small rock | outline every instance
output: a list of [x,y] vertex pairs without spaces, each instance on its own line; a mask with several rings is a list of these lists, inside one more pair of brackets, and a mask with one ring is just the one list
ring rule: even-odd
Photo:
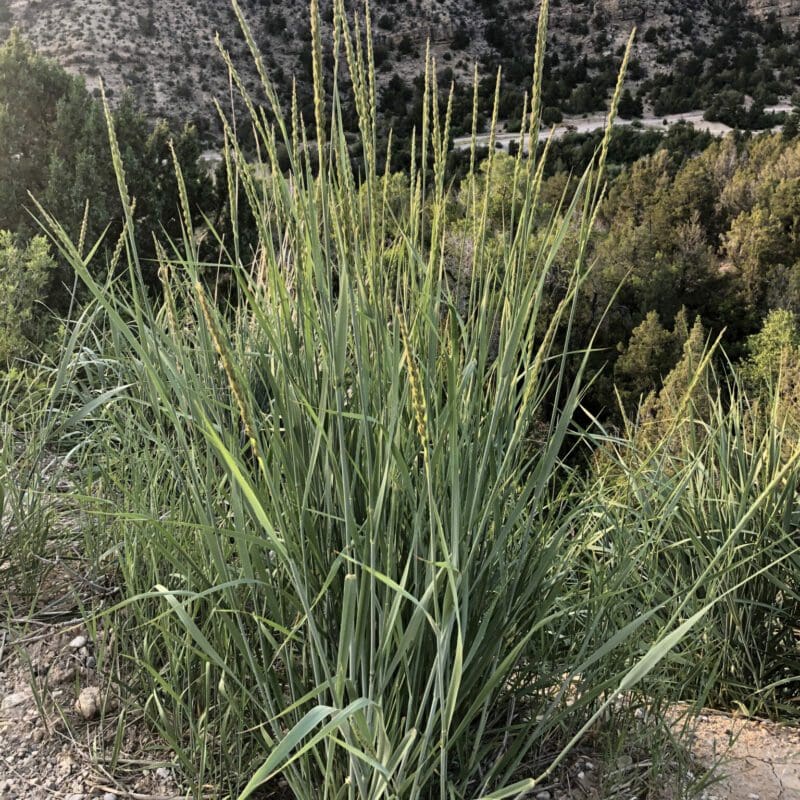
[[77,767],[75,762],[69,752],[62,751],[57,758],[55,765],[56,771],[59,776],[63,778],[72,774],[75,772]]
[[163,767],[161,767],[155,770],[155,775],[161,780],[169,780],[171,777],[170,771]]
[[584,766],[586,770],[590,771],[594,770],[594,765],[593,763],[589,761],[585,761]]
[[87,687],[82,689],[75,704],[76,711],[86,720],[91,720],[98,716],[102,705],[102,701],[100,691],[98,687]]
[[51,686],[65,683],[71,681],[75,676],[75,668],[70,667],[62,669],[57,668],[51,671],[48,677],[48,682]]
[[80,635],[70,641],[69,648],[75,650],[79,650],[87,644],[88,640],[86,636]]
[[4,710],[8,710],[19,706],[26,702],[28,695],[22,692],[18,692],[7,695],[0,704],[0,709]]
[[585,774],[583,771],[579,771],[577,775],[577,779],[581,781],[585,780]]
[[107,792],[102,795],[102,799],[100,800],[117,800],[117,796],[111,792]]
[[536,800],[551,800],[551,795],[549,791],[543,790],[545,791],[541,791],[535,795]]

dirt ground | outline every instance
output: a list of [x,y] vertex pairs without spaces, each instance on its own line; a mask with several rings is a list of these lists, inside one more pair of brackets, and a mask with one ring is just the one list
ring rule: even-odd
[[700,717],[693,748],[694,757],[708,768],[721,756],[725,759],[721,769],[728,776],[706,792],[708,800],[800,800],[800,729],[777,725],[766,721],[740,719],[717,712],[710,712]]

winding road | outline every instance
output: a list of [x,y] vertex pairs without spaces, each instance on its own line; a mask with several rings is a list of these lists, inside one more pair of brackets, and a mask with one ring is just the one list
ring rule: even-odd
[[[649,114],[637,120],[616,119],[614,125],[629,126],[634,124],[643,128],[664,130],[679,123],[685,123],[716,136],[723,136],[734,129],[720,122],[711,122],[703,118],[703,110],[689,112],[658,117]],[[546,140],[552,134],[557,140],[570,133],[588,133],[605,128],[607,121],[607,114],[594,114],[583,116],[568,116],[559,124],[551,128],[544,128],[540,131],[539,141]],[[520,142],[520,133],[499,132],[496,136],[496,143],[506,151],[511,142]],[[471,147],[471,135],[454,138],[454,149],[465,150]],[[794,107],[786,102],[765,108],[765,112],[790,112]],[[489,144],[490,134],[478,134],[477,139],[478,147]],[[525,148],[528,144],[526,135],[523,144]],[[775,130],[781,130],[779,125]]]

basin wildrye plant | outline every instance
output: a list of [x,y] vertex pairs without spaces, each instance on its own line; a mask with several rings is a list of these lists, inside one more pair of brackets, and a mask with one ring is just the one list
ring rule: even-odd
[[[318,0],[310,2],[315,119],[303,120],[296,103],[284,110],[236,1],[233,6],[262,79],[263,106],[253,100],[226,51],[220,48],[249,118],[221,118],[227,218],[196,223],[175,157],[182,217],[181,236],[155,235],[156,265],[140,256],[136,205],[108,106],[109,135],[123,214],[122,233],[115,242],[75,242],[41,204],[39,219],[89,295],[50,375],[41,433],[75,462],[84,504],[95,520],[86,547],[112,568],[123,597],[103,615],[129,665],[121,674],[172,751],[192,794],[368,800],[496,800],[526,797],[551,788],[576,748],[590,746],[613,762],[620,751],[646,752],[635,770],[609,769],[605,787],[643,796],[665,778],[695,792],[704,778],[688,777],[668,710],[678,701],[762,710],[775,716],[796,713],[798,586],[798,439],[778,406],[752,404],[717,349],[693,329],[671,376],[639,417],[612,429],[584,407],[595,343],[575,337],[580,299],[593,270],[589,244],[606,191],[608,149],[631,46],[622,57],[607,130],[587,169],[549,206],[542,201],[549,146],[511,156],[495,152],[501,75],[497,81],[488,155],[479,165],[477,77],[468,175],[457,198],[448,175],[453,106],[428,57],[421,128],[414,134],[409,174],[391,174],[391,153],[380,151],[371,19],[353,16],[336,0],[331,53],[324,52]],[[541,7],[531,88],[524,100],[523,133],[538,141],[549,5]],[[507,203],[499,231],[489,223],[500,173]],[[355,152],[342,118],[353,103],[361,142]],[[254,146],[245,154],[236,132],[251,130]],[[108,243],[107,281],[95,269]],[[142,276],[145,269],[160,279],[155,291]]]

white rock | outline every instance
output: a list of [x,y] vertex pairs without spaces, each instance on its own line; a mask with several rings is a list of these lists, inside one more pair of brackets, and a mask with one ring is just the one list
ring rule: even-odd
[[90,720],[98,716],[102,705],[102,698],[98,687],[87,687],[82,689],[75,704],[76,711],[86,720]]
[[87,644],[88,640],[86,636],[80,635],[69,642],[69,647],[74,650],[79,650]]
[[10,694],[3,698],[2,703],[0,703],[0,709],[7,710],[14,708],[25,703],[28,698],[28,695],[22,692],[18,692]]
[[118,800],[117,795],[114,794],[110,792],[107,792],[102,795],[102,800]]
[[541,791],[535,795],[536,800],[551,800],[551,795],[549,791],[543,790],[545,791]]

